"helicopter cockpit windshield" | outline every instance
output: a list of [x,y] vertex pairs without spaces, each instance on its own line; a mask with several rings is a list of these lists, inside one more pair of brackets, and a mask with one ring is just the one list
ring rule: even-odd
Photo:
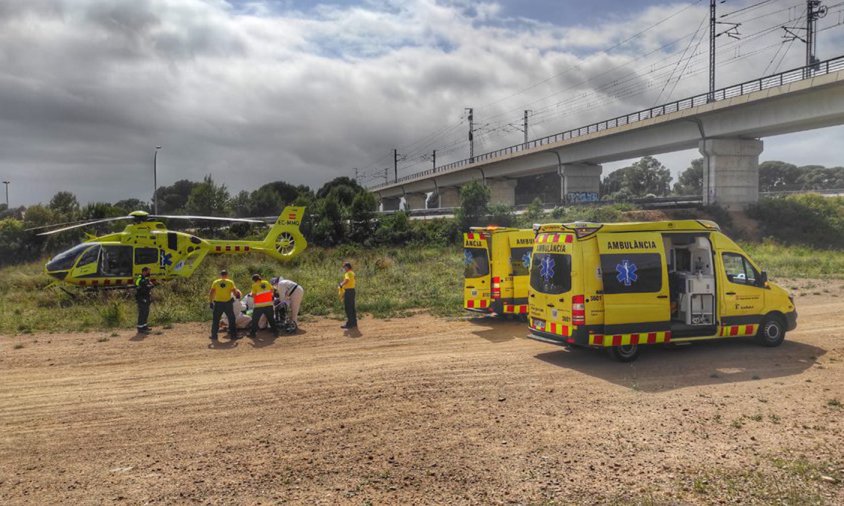
[[66,271],[70,269],[74,266],[76,258],[84,251],[92,245],[83,243],[61,253],[52,258],[46,265],[46,270],[49,272]]

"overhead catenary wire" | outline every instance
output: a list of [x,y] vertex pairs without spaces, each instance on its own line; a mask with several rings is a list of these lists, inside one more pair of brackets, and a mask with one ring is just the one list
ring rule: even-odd
[[[672,97],[681,80],[704,71],[697,48],[689,55],[689,48],[695,41],[700,30],[700,26],[696,31],[680,38],[685,44],[670,54],[680,55],[678,59],[672,58],[665,65],[651,64],[651,71],[642,73],[640,69],[633,69],[620,76],[610,74],[619,69],[628,69],[631,65],[630,59],[596,75],[586,77],[582,82],[592,82],[597,77],[610,77],[598,86],[565,100],[549,104],[547,100],[567,90],[559,90],[531,102],[527,106],[520,104],[519,112],[526,108],[533,109],[532,123],[534,136],[543,136],[543,125],[551,121],[559,123],[567,118],[596,105],[605,106],[615,100],[622,100],[645,92],[654,87],[654,81],[668,77],[668,83],[674,82],[668,95]],[[724,65],[734,64],[776,47],[781,55],[783,45],[779,43],[758,48],[758,42],[773,31],[779,31],[784,21],[778,21],[776,25],[764,28],[734,43],[722,45],[717,54],[730,56],[722,61]],[[482,110],[479,115],[487,122],[477,129],[479,143],[492,146],[500,136],[513,134],[513,116],[507,117],[507,111],[499,112],[484,117]],[[465,148],[466,139],[445,140],[448,134],[437,136],[440,143],[436,145],[438,161],[448,162],[451,154]],[[796,9],[797,4],[756,15],[754,19]],[[421,154],[427,146],[424,142],[416,141],[415,145],[419,147]],[[757,2],[754,6],[758,10],[772,2]],[[422,163],[420,156],[419,162],[407,164],[407,171]],[[648,55],[659,52],[676,41],[648,53]],[[675,78],[677,69],[682,63],[683,71]],[[580,83],[574,83],[565,89],[575,89]],[[741,15],[756,14],[747,9]],[[793,14],[789,12],[789,19],[784,23],[791,23]],[[631,60],[638,61],[645,59],[644,55]],[[777,66],[785,60],[784,53]],[[661,61],[666,61],[664,55],[660,53]],[[769,62],[765,72],[774,64]],[[820,30],[833,28],[836,24]],[[491,103],[504,101],[500,99]]]

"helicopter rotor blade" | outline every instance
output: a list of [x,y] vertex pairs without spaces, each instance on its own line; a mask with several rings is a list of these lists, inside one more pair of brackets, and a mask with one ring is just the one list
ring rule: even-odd
[[[42,236],[51,235],[56,233],[101,223],[105,223],[117,221],[121,221],[135,219],[130,216],[125,216],[123,217],[117,217],[95,220],[79,222],[63,227],[45,232],[40,233],[35,235]],[[32,231],[57,226],[62,224],[55,224],[27,229],[27,231]]]
[[148,219],[177,219],[197,221],[220,221],[231,222],[254,223],[263,223],[265,222],[257,219],[239,218],[214,217],[208,216],[175,215],[149,215]]
[[[63,222],[55,223],[33,227],[25,229],[25,231],[29,232],[33,231],[66,226],[71,225],[82,224],[86,224],[98,221],[101,219],[87,219],[85,220],[79,220]],[[114,218],[108,218],[111,219],[125,219],[125,217],[116,217]]]

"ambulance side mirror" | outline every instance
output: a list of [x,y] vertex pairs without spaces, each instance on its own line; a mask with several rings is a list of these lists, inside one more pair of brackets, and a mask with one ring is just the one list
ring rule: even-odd
[[758,281],[760,286],[766,286],[768,281],[768,277],[766,271],[762,271],[759,276],[759,280]]

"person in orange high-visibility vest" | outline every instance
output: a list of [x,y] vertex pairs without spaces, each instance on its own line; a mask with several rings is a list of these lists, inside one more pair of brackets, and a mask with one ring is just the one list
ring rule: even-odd
[[273,299],[274,287],[267,281],[263,280],[259,274],[254,274],[252,277],[253,285],[252,283],[251,293],[254,303],[254,307],[252,317],[252,324],[249,337],[255,338],[258,328],[258,324],[262,315],[265,316],[274,335],[278,337],[278,332],[273,312]]

